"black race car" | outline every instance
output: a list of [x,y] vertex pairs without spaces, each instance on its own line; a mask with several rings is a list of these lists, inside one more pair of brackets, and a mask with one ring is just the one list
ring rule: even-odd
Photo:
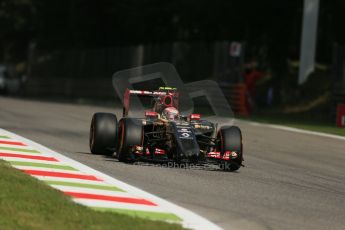
[[[123,103],[123,117],[118,121],[116,115],[109,113],[94,113],[91,123],[89,144],[92,154],[106,154],[113,155],[120,161],[130,163],[138,161],[163,162],[173,162],[179,164],[193,164],[197,165],[214,164],[218,165],[226,170],[233,171],[237,170],[242,166],[243,156],[242,136],[241,131],[237,126],[226,126],[218,128],[218,124],[202,119],[200,114],[181,115],[178,110],[179,94],[175,88],[169,87],[160,87],[159,90],[153,91],[127,89],[124,96]],[[128,116],[130,103],[130,99],[132,95],[151,98],[152,106],[150,110],[144,112],[143,118],[133,118]]]

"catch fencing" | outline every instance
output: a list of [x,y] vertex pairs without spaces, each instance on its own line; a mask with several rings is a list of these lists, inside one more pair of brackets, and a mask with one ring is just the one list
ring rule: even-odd
[[[159,62],[168,62],[173,64],[177,70],[181,79],[185,83],[193,82],[207,79],[218,82],[230,104],[237,108],[240,114],[246,114],[243,108],[244,104],[234,103],[234,93],[237,93],[238,87],[232,87],[242,81],[243,63],[244,54],[243,49],[239,50],[237,45],[236,55],[231,55],[232,43],[228,41],[220,41],[218,42],[176,42],[119,47],[83,50],[66,50],[48,51],[37,49],[32,49],[30,57],[28,80],[24,89],[24,95],[39,97],[50,97],[74,99],[84,98],[89,99],[113,100],[116,96],[111,81],[111,76],[117,71]],[[244,92],[241,89],[240,102],[244,101],[243,96]]]
[[230,42],[226,41],[218,42],[176,42],[119,47],[84,50],[59,50],[52,52],[38,49],[34,50],[33,58],[30,64],[31,68],[30,75],[31,78],[71,78],[84,79],[91,78],[93,79],[106,78],[110,79],[114,72],[135,67],[160,62],[168,62],[173,64],[184,81],[189,82],[204,79],[214,79],[233,83],[239,80],[241,68],[241,57],[232,58],[229,54],[230,50]]

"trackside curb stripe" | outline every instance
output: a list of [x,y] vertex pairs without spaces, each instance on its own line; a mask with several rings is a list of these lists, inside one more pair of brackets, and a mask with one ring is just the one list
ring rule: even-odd
[[7,136],[0,135],[0,138],[5,139],[11,139]]
[[150,201],[143,199],[134,198],[128,197],[110,196],[106,195],[100,195],[84,193],[68,192],[63,192],[75,198],[102,200],[106,201],[110,201],[128,203],[139,204],[153,206],[157,206],[156,204]]
[[49,161],[58,162],[58,160],[53,157],[36,156],[30,155],[19,154],[11,153],[6,153],[0,152],[0,158],[1,156],[4,157],[9,157],[18,158],[31,159],[40,160]]
[[36,170],[21,170],[24,172],[31,175],[46,176],[54,177],[71,178],[82,179],[86,180],[103,181],[92,175],[75,174],[69,173],[55,172]]
[[26,145],[20,142],[8,141],[6,141],[0,140],[0,144],[14,145],[21,146],[26,146]]
[[61,165],[47,164],[43,163],[27,162],[13,161],[9,161],[11,165],[20,166],[26,166],[39,167],[44,168],[59,169],[75,171],[79,171],[78,170],[70,166],[66,165]]
[[57,185],[74,187],[85,188],[95,189],[113,191],[124,192],[123,190],[117,187],[113,186],[102,185],[90,184],[81,183],[71,182],[58,181],[48,180],[42,180],[48,184],[53,185]]

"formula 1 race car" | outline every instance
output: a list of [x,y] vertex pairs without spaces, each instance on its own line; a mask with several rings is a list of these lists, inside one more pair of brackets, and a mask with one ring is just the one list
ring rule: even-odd
[[[160,87],[157,91],[136,90],[126,89],[123,101],[123,117],[118,121],[115,114],[107,113],[94,113],[91,123],[89,144],[92,154],[113,154],[119,161],[123,162],[132,163],[136,161],[163,162],[173,162],[179,164],[195,164],[199,165],[212,164],[216,164],[226,170],[233,171],[238,170],[242,165],[243,158],[242,135],[240,129],[235,126],[226,126],[218,128],[218,124],[202,119],[200,114],[181,115],[178,110],[179,100],[179,94],[176,88],[168,87]],[[133,118],[128,116],[130,103],[130,99],[132,95],[151,98],[151,109],[144,112],[143,118]]]

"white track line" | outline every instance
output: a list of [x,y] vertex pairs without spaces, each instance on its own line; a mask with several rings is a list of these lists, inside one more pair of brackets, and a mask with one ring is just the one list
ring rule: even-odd
[[276,129],[293,132],[304,134],[313,135],[323,137],[331,138],[341,140],[345,140],[345,137],[343,136],[336,135],[313,131],[303,130],[305,129],[294,128],[286,126],[280,125],[275,125],[271,124],[254,122],[242,120],[238,120],[238,121],[250,124],[250,125],[257,126],[266,127]]
[[[174,204],[149,193],[114,178],[91,168],[74,160],[63,155],[53,151],[37,143],[15,134],[2,129],[0,129],[0,135],[4,135],[10,137],[15,140],[20,141],[37,150],[45,154],[44,156],[51,156],[77,169],[90,175],[93,175],[97,177],[102,179],[104,183],[118,187],[126,191],[130,194],[135,194],[135,195],[159,205],[162,210],[167,210],[167,212],[174,214],[181,218],[183,227],[193,229],[221,229],[218,226],[206,219],[188,210]],[[85,199],[73,199],[79,203],[89,204],[93,206],[95,204],[100,203],[97,201]],[[34,177],[45,179],[58,180],[54,177],[36,176]],[[82,183],[89,183],[90,181],[87,182],[82,179]],[[141,207],[138,205],[134,205],[132,206]],[[104,204],[110,202],[103,202]],[[36,154],[38,155],[42,155],[44,154]],[[62,181],[68,181],[67,179]]]

